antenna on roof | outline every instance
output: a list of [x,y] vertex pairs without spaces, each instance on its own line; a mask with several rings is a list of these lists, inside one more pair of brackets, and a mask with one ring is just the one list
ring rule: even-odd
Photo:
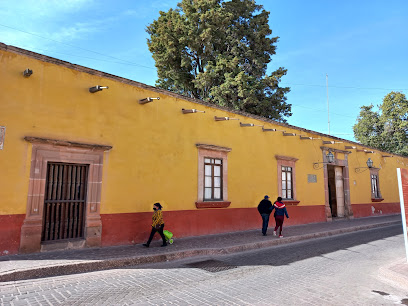
[[327,96],[327,100],[328,116],[328,135],[330,135],[330,123],[329,108],[329,101],[328,86],[328,74],[326,74],[326,86]]

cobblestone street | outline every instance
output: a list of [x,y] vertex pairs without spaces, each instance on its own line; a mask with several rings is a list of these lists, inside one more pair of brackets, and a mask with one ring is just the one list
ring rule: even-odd
[[382,267],[404,256],[404,245],[400,224],[385,227],[295,243],[258,250],[214,257],[205,257],[105,271],[14,282],[0,283],[0,305],[166,305],[170,304],[181,305],[383,305],[408,304],[408,288],[385,277],[380,273]]

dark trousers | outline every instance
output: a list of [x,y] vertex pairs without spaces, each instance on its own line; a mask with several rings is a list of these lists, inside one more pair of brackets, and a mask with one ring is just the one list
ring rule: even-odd
[[166,243],[167,245],[165,237],[163,232],[164,224],[163,224],[157,229],[154,227],[152,227],[151,233],[149,238],[146,244],[149,246],[156,232],[160,232],[159,233],[163,241],[164,246]]
[[277,230],[280,226],[280,230],[279,235],[282,235],[282,228],[284,220],[284,216],[275,216],[275,219],[276,225],[274,230],[277,231]]
[[270,214],[261,214],[262,220],[263,221],[262,226],[262,232],[265,236],[266,235],[267,229],[268,227]]

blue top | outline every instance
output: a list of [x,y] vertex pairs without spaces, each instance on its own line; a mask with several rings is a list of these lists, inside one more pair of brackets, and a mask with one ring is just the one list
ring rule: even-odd
[[272,212],[274,208],[275,210],[274,216],[282,216],[286,215],[287,218],[289,218],[286,208],[284,203],[276,201],[273,205],[271,209],[271,213]]

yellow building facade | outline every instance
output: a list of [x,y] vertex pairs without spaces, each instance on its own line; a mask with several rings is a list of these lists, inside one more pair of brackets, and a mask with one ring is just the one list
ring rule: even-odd
[[[150,230],[152,203],[159,202],[163,205],[166,228],[179,237],[245,230],[260,227],[261,221],[256,207],[265,194],[273,199],[282,195],[291,217],[286,225],[330,221],[334,218],[349,218],[400,212],[396,168],[408,168],[408,159],[342,139],[215,106],[136,82],[0,43],[0,125],[2,129],[0,149],[0,254],[35,252],[50,249],[101,246],[140,243],[146,239]],[[373,162],[371,168],[366,165],[368,158]]]

